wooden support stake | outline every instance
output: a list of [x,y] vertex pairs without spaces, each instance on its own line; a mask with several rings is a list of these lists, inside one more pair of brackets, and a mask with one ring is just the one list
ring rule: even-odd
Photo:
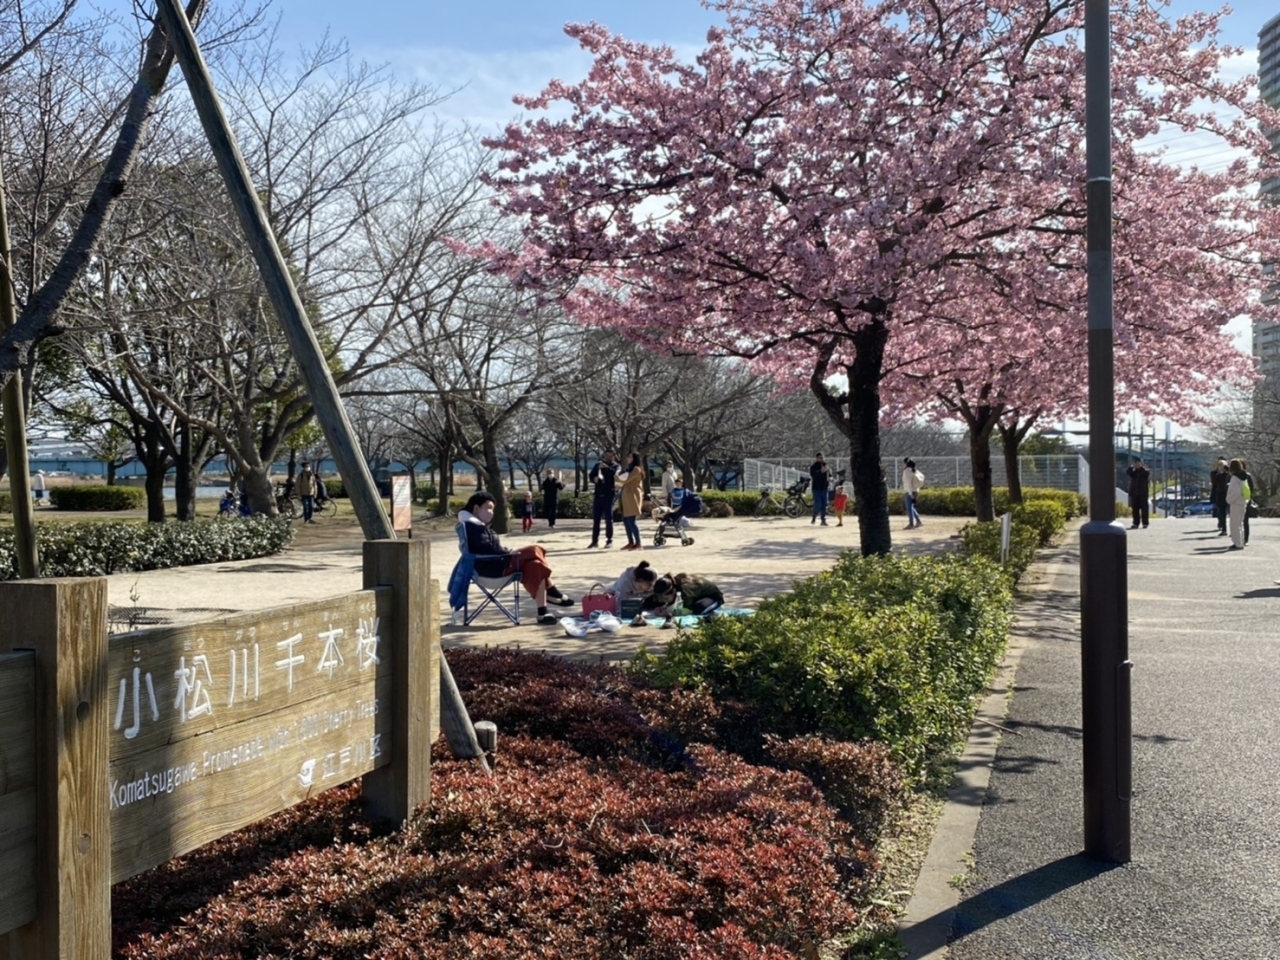
[[363,584],[366,589],[389,585],[394,591],[391,649],[386,652],[393,664],[392,727],[392,764],[363,776],[364,801],[370,813],[400,822],[408,819],[416,807],[430,799],[430,752],[433,733],[431,717],[439,708],[440,647],[438,603],[432,603],[428,544],[424,541],[365,541],[363,553]]
[[107,663],[107,592],[105,578],[23,581],[0,584],[0,651],[34,649],[36,660],[36,787],[38,818],[36,832],[36,920],[0,938],[0,955],[13,960],[99,960],[111,954],[110,888],[111,856],[108,790],[109,713]]

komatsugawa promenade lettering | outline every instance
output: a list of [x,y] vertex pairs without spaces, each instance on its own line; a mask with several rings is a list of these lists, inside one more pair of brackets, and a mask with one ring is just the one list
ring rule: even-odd
[[[349,702],[307,709],[307,700],[330,689],[341,689],[373,675],[379,666],[380,622],[372,593],[361,598],[353,620],[343,623],[332,610],[303,610],[297,615],[240,626],[218,624],[139,634],[114,685],[113,755],[148,751],[148,728],[154,727],[163,744],[189,736],[212,743],[180,762],[130,770],[125,778],[113,777],[108,784],[112,811],[144,800],[166,796],[197,780],[260,762],[309,742],[325,737],[328,749],[301,758],[295,773],[300,788],[344,780],[351,768],[367,769],[382,756],[381,735],[362,729],[360,736],[334,744],[331,736],[377,716],[380,704],[370,689]],[[282,718],[267,731],[229,740],[233,730],[220,737],[219,720],[226,714],[232,726],[250,710],[264,712],[277,704],[284,707],[296,695],[305,697],[298,705],[306,712]],[[136,637],[128,635],[116,639],[126,643]],[[113,667],[121,658],[113,651]]]

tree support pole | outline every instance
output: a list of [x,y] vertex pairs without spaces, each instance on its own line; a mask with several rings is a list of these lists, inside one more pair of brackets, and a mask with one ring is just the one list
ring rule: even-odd
[[[212,80],[179,0],[157,0],[157,8],[192,96],[203,127],[274,308],[301,371],[311,401],[358,518],[366,541],[395,540],[395,533],[353,431],[322,350],[313,331],[215,91]],[[442,708],[464,718],[466,722],[446,727],[450,749],[458,758],[483,758],[484,754],[442,655],[442,704]]]
[[[15,532],[15,544],[20,579],[35,579],[40,575],[26,433],[26,421],[23,399],[22,372],[20,367],[3,387],[3,409],[5,429],[5,442],[9,466],[11,498]],[[3,174],[0,170],[0,334],[6,333],[16,325],[16,309],[11,269],[11,248],[7,217],[7,206]]]
[[1086,110],[1089,408],[1090,438],[1090,519],[1081,530],[1082,711],[1084,840],[1086,854],[1099,861],[1125,863],[1130,861],[1132,752],[1131,737],[1131,663],[1128,658],[1126,535],[1124,526],[1115,522],[1113,291],[1109,0],[1086,0]]

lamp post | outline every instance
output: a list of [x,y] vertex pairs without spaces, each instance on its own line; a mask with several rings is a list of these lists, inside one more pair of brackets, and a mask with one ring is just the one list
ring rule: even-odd
[[1124,526],[1115,522],[1114,491],[1114,393],[1111,148],[1109,0],[1085,0],[1088,329],[1090,458],[1095,467],[1090,473],[1090,519],[1081,530],[1082,721],[1085,854],[1098,860],[1122,863],[1130,860],[1131,730],[1130,663],[1128,659],[1126,537]]

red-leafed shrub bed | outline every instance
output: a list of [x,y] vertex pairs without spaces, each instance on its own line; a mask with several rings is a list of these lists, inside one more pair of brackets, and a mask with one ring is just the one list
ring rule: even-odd
[[[658,960],[808,957],[859,922],[878,868],[864,840],[899,795],[901,775],[880,748],[755,738],[752,760],[775,756],[774,766],[751,762],[725,748],[724,728],[752,729],[734,711],[697,693],[660,692],[622,671],[509,652],[451,651],[450,662],[473,718],[497,720],[501,734],[497,770],[490,779],[474,763],[453,761],[440,743],[432,772],[433,802],[400,831],[361,818],[358,786],[342,788],[117,886],[112,893],[116,956],[120,958],[334,958],[485,958],[581,958]],[[860,788],[877,797],[866,805],[852,795]]]

